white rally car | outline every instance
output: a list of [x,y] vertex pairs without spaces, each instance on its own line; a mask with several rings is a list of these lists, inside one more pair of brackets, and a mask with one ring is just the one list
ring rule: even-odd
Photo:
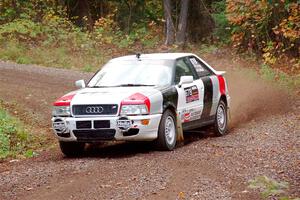
[[156,54],[140,54],[121,57],[110,60],[101,70],[96,73],[87,84],[82,80],[76,81],[76,85],[81,89],[68,93],[54,102],[52,124],[55,134],[59,141],[62,152],[68,156],[73,156],[83,152],[86,143],[91,143],[106,140],[145,141],[154,141],[160,149],[171,150],[175,147],[179,129],[188,130],[208,125],[214,125],[216,135],[220,136],[226,134],[228,123],[228,113],[230,105],[230,99],[223,71],[217,71],[196,55],[188,53],[160,53]]

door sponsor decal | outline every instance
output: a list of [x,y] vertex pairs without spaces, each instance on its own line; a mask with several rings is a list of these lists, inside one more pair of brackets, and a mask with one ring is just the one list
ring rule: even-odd
[[187,122],[195,120],[200,119],[201,115],[201,110],[197,108],[193,108],[189,109],[186,109],[182,111],[181,117],[181,121],[183,122]]
[[186,99],[186,103],[188,103],[199,100],[199,93],[198,89],[196,85],[192,86],[189,87],[185,88],[184,88]]

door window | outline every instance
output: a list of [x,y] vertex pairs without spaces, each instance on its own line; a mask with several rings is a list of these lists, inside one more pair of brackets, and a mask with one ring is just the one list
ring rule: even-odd
[[201,77],[208,76],[212,74],[210,70],[206,67],[204,63],[203,63],[198,59],[194,57],[190,57],[189,60],[191,64],[192,64],[196,71],[198,76]]
[[183,76],[193,76],[194,80],[197,79],[196,73],[195,75],[193,72],[193,71],[188,64],[187,64],[185,59],[180,59],[176,61],[175,74],[175,81],[174,79],[175,84],[178,84],[180,81],[180,77]]

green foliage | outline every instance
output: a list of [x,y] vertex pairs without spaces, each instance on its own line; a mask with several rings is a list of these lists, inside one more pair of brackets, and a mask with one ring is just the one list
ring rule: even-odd
[[[151,48],[156,46],[160,41],[160,30],[154,21],[147,24],[147,22],[138,25],[133,23],[131,27],[132,31],[130,32],[123,31],[115,20],[116,16],[114,12],[106,16],[96,20],[92,31],[87,31],[78,27],[62,14],[63,10],[55,10],[50,7],[45,7],[41,12],[42,13],[36,21],[31,12],[25,12],[26,9],[20,9],[24,11],[17,19],[12,19],[0,26],[0,59],[7,60],[12,60],[18,63],[25,64],[33,63],[48,66],[57,66],[67,68],[80,68],[85,71],[92,71],[92,66],[100,66],[108,58],[110,58],[112,53],[131,51],[136,45],[145,48]],[[32,5],[36,5],[34,1],[28,0]]]
[[[292,69],[290,69],[299,71],[300,67],[299,63],[300,51],[299,53],[300,43],[300,4],[294,1],[263,1],[249,0],[245,1],[239,0],[227,0],[226,10],[228,19],[233,28],[231,40],[232,40],[234,47],[241,49],[245,49],[254,51],[263,55],[264,63],[273,65],[277,63],[279,65],[283,63],[282,60],[287,60]],[[291,57],[296,59],[287,59],[287,57]]]
[[214,31],[213,34],[218,40],[226,44],[229,44],[230,40],[231,32],[231,27],[226,16],[226,0],[221,0],[223,1],[215,1],[212,3],[212,7],[213,11],[212,15],[215,22],[215,26],[216,26]]
[[0,44],[0,58],[4,60],[13,60],[15,61],[20,57],[24,55],[26,50],[25,46],[21,44],[17,41],[13,40],[9,40],[7,41],[2,41],[2,47]]
[[85,65],[83,69],[83,71],[88,72],[92,72],[93,71],[93,67],[89,65]]
[[200,54],[208,53],[211,53],[219,49],[218,48],[216,45],[211,45],[203,44],[201,45],[200,46],[200,50],[199,48]]
[[9,135],[3,133],[5,128],[6,129],[8,128],[6,127],[1,127],[0,130],[0,159],[3,158],[7,157],[9,154],[10,148],[10,144]]
[[0,109],[0,160],[5,158],[8,157],[13,157],[19,154],[24,154],[26,150],[29,146],[28,144],[32,141],[29,135],[22,126],[21,123],[14,118],[7,114],[4,110]]
[[279,200],[299,200],[299,198],[295,198],[293,199],[282,195],[286,193],[286,191],[288,188],[288,183],[286,182],[277,182],[276,180],[269,178],[266,176],[259,176],[254,179],[249,181],[249,187],[253,189],[258,189],[261,191],[261,195],[263,199],[267,199],[269,197],[279,196]]
[[[164,32],[163,25],[163,4],[161,0],[97,1],[93,0],[87,1],[71,0],[67,1],[47,0],[1,0],[0,5],[0,59],[7,60],[12,60],[18,63],[26,64],[33,63],[48,66],[57,66],[67,68],[79,68],[85,71],[91,71],[93,66],[100,66],[106,59],[117,55],[141,51],[146,52],[162,45]],[[195,15],[190,14],[190,26],[198,27],[200,16],[212,15],[215,22],[215,27],[212,40],[218,42],[215,47],[209,46],[202,48],[202,52],[210,52],[215,50],[219,44],[228,44],[231,39],[233,46],[241,50],[250,50],[261,55],[266,65],[282,67],[288,69],[293,73],[300,73],[299,49],[300,41],[300,22],[299,5],[294,1],[278,1],[234,0],[219,0],[217,1],[193,1],[190,5],[199,5],[203,10],[196,8],[202,12]],[[188,34],[193,41],[202,36],[203,26]],[[180,1],[173,2],[177,15],[180,10]],[[79,7],[81,2],[87,2],[88,8]],[[203,24],[207,24],[207,27],[212,27],[211,23],[204,20]]]
[[24,41],[28,41],[36,39],[38,39],[38,37],[42,32],[42,27],[38,24],[30,20],[26,19],[17,19],[13,21],[5,24],[1,26],[0,30],[0,34],[2,37],[3,39],[5,36],[5,39],[16,39]]
[[30,149],[28,150],[24,153],[25,158],[26,157],[27,158],[31,158],[37,156],[38,154],[31,149]]
[[160,18],[161,19],[163,18],[163,14],[162,1],[158,0],[147,1],[145,0],[129,0],[125,1],[117,1],[112,4],[115,8],[115,17],[119,27],[125,32],[128,33],[134,32],[137,24],[141,26],[146,27],[148,23],[153,22],[151,21],[158,22]]
[[263,78],[267,80],[271,81],[275,80],[276,72],[275,74],[274,70],[271,69],[268,65],[264,64],[261,66],[260,72]]

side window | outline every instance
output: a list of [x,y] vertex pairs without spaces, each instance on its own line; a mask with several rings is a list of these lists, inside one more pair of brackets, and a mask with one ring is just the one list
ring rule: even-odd
[[178,84],[180,81],[180,77],[183,76],[193,76],[195,81],[196,77],[197,78],[190,67],[190,66],[187,65],[184,59],[180,59],[176,61],[175,68],[175,81],[174,79],[175,84]]
[[210,70],[206,67],[204,63],[203,63],[198,59],[194,57],[190,57],[189,60],[194,67],[199,77],[201,77],[208,76],[212,74]]

